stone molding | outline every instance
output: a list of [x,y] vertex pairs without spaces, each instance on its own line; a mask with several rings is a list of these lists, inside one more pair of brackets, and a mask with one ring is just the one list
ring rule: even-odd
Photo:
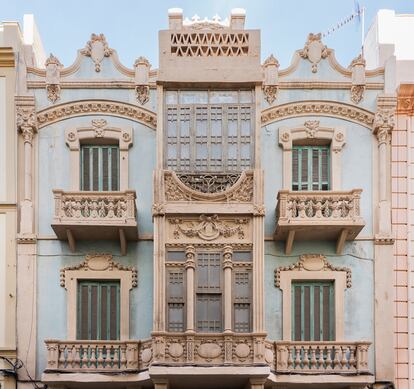
[[345,267],[336,267],[329,263],[325,256],[317,254],[300,255],[298,262],[289,266],[282,267],[275,269],[275,287],[282,289],[282,305],[283,335],[282,337],[284,341],[291,341],[291,333],[292,281],[333,281],[335,290],[335,333],[336,341],[344,341],[344,290],[352,286],[351,270]]
[[270,107],[262,111],[261,116],[261,120],[262,126],[264,126],[283,119],[304,116],[320,116],[335,117],[356,123],[368,128],[371,130],[374,122],[374,113],[364,109],[349,104],[332,101],[314,100],[309,100],[307,101],[298,101]]
[[14,52],[12,47],[1,47],[0,50],[0,68],[7,67],[15,67],[15,59]]
[[341,159],[341,152],[346,142],[346,132],[344,128],[333,128],[320,126],[320,121],[316,120],[309,120],[304,122],[303,126],[293,128],[279,127],[279,144],[283,149],[283,187],[289,191],[292,186],[292,148],[295,142],[302,141],[312,141],[316,140],[329,141],[330,145],[330,154],[331,190],[341,190],[341,172],[342,168]]
[[132,288],[138,285],[136,268],[130,266],[126,266],[114,261],[112,255],[108,254],[90,254],[85,257],[85,260],[76,265],[66,267],[61,269],[60,276],[60,285],[66,289],[68,294],[67,301],[67,326],[68,330],[67,337],[70,339],[76,339],[77,317],[77,299],[78,281],[83,279],[92,280],[119,280],[120,284],[120,340],[129,340],[129,315],[130,311],[129,292]]
[[327,260],[325,256],[318,254],[309,254],[305,255],[301,255],[299,258],[299,261],[294,264],[289,266],[281,267],[275,269],[274,279],[274,283],[275,287],[280,288],[281,272],[288,271],[333,271],[346,272],[346,287],[351,289],[352,285],[352,272],[350,268],[344,267],[335,267]]
[[65,103],[41,110],[37,114],[37,124],[39,129],[56,122],[70,118],[88,115],[106,115],[119,117],[136,121],[146,126],[155,130],[157,119],[156,113],[134,105],[127,103],[108,100],[83,100],[79,101]]

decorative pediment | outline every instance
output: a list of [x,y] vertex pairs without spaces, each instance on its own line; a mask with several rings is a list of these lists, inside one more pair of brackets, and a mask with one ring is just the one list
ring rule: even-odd
[[318,65],[321,60],[327,58],[329,53],[327,47],[322,43],[321,38],[321,33],[316,34],[310,33],[303,49],[299,53],[301,57],[307,59],[311,62],[312,66],[312,73],[316,73],[318,69]]
[[60,270],[60,286],[66,287],[66,272],[71,271],[76,271],[80,270],[92,273],[98,271],[102,272],[103,271],[109,272],[116,271],[124,271],[131,272],[132,283],[132,287],[137,287],[138,282],[137,279],[137,271],[135,267],[130,266],[126,266],[114,261],[112,255],[108,254],[91,254],[86,256],[84,261],[76,265],[65,267]]
[[319,271],[324,272],[328,271],[335,272],[346,272],[346,287],[349,288],[352,286],[352,273],[350,268],[344,267],[335,267],[327,260],[325,256],[318,254],[308,254],[306,255],[301,255],[298,262],[289,266],[280,267],[275,270],[274,279],[275,286],[278,288],[280,287],[281,272],[292,271]]
[[92,34],[90,39],[87,43],[84,49],[81,50],[81,54],[90,57],[93,61],[95,65],[95,71],[100,73],[101,67],[101,63],[104,57],[109,57],[113,53],[113,49],[109,48],[104,34]]

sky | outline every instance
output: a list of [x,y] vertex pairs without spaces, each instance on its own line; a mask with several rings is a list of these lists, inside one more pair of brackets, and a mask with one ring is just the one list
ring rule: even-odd
[[[29,13],[34,14],[42,39],[46,54],[53,53],[66,67],[71,65],[76,58],[77,50],[83,48],[90,37],[91,33],[104,33],[110,47],[116,50],[123,64],[131,68],[136,58],[143,56],[147,57],[154,68],[158,68],[158,30],[168,28],[168,8],[178,7],[183,9],[185,17],[191,18],[194,14],[211,19],[216,13],[223,19],[229,15],[232,8],[246,8],[246,28],[261,29],[261,55],[263,60],[272,53],[284,68],[290,64],[294,51],[303,47],[309,32],[325,32],[340,21],[353,13],[355,9],[355,0],[158,0],[0,0],[0,21],[17,21],[22,23],[23,15]],[[353,21],[324,39],[324,43],[334,50],[339,63],[346,67],[359,52],[361,44],[361,23]],[[360,6],[365,8],[365,31],[367,31],[379,9],[393,9],[398,13],[414,13],[414,0],[359,0]]]

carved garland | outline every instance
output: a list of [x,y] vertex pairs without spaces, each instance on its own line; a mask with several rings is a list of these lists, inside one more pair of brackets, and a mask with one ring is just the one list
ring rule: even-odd
[[227,238],[237,234],[239,239],[245,239],[245,233],[242,225],[248,224],[248,219],[241,218],[233,220],[236,226],[231,226],[219,220],[218,215],[206,216],[208,215],[201,215],[199,219],[200,221],[197,225],[190,221],[186,228],[185,223],[182,219],[169,219],[169,223],[176,226],[173,234],[175,239],[179,239],[181,234],[187,237],[192,238],[197,237],[203,240],[210,241],[217,239],[221,236]]
[[292,271],[296,270],[301,271],[342,271],[346,272],[346,284],[347,288],[352,288],[352,272],[350,268],[344,267],[337,267],[333,266],[330,262],[328,262],[325,256],[316,254],[311,254],[309,255],[301,255],[298,262],[289,266],[281,267],[275,269],[274,277],[274,281],[275,287],[280,288],[280,279],[282,271]]
[[70,266],[65,267],[60,270],[60,286],[66,287],[66,271],[76,270],[95,271],[111,271],[115,270],[124,271],[130,271],[132,279],[132,287],[137,287],[138,284],[137,271],[135,267],[122,265],[117,262],[113,261],[112,255],[108,254],[91,254],[86,256],[84,261],[76,265]]
[[320,116],[330,116],[337,117],[351,121],[371,129],[374,121],[374,115],[372,112],[347,104],[328,101],[305,101],[303,102],[296,102],[270,107],[267,109],[262,111],[261,118],[262,125],[266,125],[276,121],[292,117],[313,115]]
[[156,129],[157,118],[154,112],[126,103],[101,100],[89,100],[87,101],[80,101],[63,104],[39,111],[37,115],[37,123],[39,128],[49,125],[55,122],[73,117],[81,116],[91,114],[98,114],[116,116],[137,121],[153,129]]

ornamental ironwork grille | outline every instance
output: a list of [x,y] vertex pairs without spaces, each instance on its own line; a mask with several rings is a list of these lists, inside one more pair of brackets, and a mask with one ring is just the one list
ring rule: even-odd
[[254,125],[254,99],[252,90],[224,91],[210,91],[167,91],[165,97],[165,151],[165,167],[178,172],[190,172],[205,173],[218,172],[222,173],[237,172],[252,168],[254,149],[253,129]]

